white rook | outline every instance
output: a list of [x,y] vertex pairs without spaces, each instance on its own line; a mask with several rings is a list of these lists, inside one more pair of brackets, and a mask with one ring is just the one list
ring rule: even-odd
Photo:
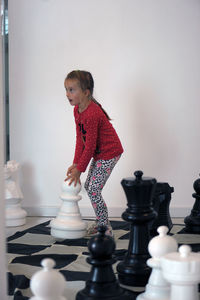
[[200,254],[198,253],[191,252],[191,247],[187,245],[183,245],[179,248],[179,252],[171,253],[167,254],[161,258],[161,266],[163,271],[163,275],[166,280],[171,284],[171,295],[170,300],[199,300],[198,288],[198,284],[200,281]]
[[63,202],[58,213],[57,217],[51,221],[50,225],[51,229],[51,235],[58,239],[75,239],[84,237],[86,234],[87,223],[83,221],[80,212],[79,208],[78,203],[81,199],[81,195],[78,195],[81,190],[81,185],[78,183],[75,187],[73,182],[70,186],[65,180],[62,185],[62,191],[60,197]]

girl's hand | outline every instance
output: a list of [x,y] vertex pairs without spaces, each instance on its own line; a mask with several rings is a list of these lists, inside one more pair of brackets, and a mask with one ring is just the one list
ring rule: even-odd
[[69,175],[67,171],[67,178],[63,181],[68,181],[69,179],[69,185],[71,185],[74,181],[74,186],[76,186],[78,182],[81,184],[80,179],[81,172],[75,167],[71,168]]

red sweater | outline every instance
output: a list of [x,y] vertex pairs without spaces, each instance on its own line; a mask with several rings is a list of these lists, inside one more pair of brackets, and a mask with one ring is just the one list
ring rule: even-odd
[[74,114],[76,126],[76,143],[75,154],[74,158],[73,163],[77,164],[77,169],[82,172],[85,171],[92,157],[96,160],[102,159],[107,160],[111,159],[123,153],[123,149],[121,143],[117,134],[115,130],[110,122],[100,107],[92,101],[82,113],[78,113],[78,104],[74,108]]

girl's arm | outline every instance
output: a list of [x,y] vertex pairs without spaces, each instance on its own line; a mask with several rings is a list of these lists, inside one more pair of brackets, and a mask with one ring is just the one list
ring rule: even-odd
[[80,172],[84,172],[86,169],[90,161],[94,154],[96,148],[98,131],[98,125],[99,119],[93,114],[92,116],[88,117],[84,125],[85,127],[86,132],[86,136],[85,147],[79,160],[77,164],[77,168]]
[[81,134],[80,128],[77,121],[75,121],[76,123],[76,142],[75,151],[74,155],[73,164],[77,164],[78,163],[81,156],[83,152],[84,146],[82,139]]

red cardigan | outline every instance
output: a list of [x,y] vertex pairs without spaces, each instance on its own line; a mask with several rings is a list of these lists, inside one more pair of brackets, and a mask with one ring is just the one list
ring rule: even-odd
[[123,153],[123,149],[117,133],[99,105],[98,105],[92,101],[82,113],[78,113],[78,104],[74,108],[74,114],[76,126],[76,143],[75,154],[74,158],[73,163],[77,164],[77,169],[82,172],[85,171],[92,157],[96,160],[101,160],[99,159],[107,160],[111,159]]

